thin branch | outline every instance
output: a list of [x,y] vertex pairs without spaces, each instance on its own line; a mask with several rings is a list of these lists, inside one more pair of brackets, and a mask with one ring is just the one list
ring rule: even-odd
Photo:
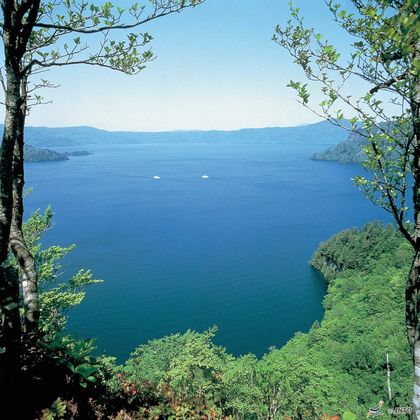
[[110,30],[125,30],[135,28],[158,18],[166,16],[174,13],[178,13],[182,10],[186,8],[193,7],[202,3],[205,0],[201,0],[193,4],[184,5],[180,6],[175,9],[165,9],[161,12],[156,14],[155,13],[150,15],[146,18],[140,21],[138,21],[132,24],[121,24],[110,26],[107,25],[91,29],[76,28],[69,25],[65,25],[51,24],[39,22],[35,23],[33,26],[38,28],[53,29],[63,31],[67,31],[72,33],[91,34],[102,32]]
[[[32,62],[33,65],[37,65],[46,69],[53,67],[62,67],[72,65],[85,65],[96,66],[111,69],[115,71],[118,71],[122,73],[127,74],[125,70],[109,64],[85,60],[75,61],[63,62],[59,62],[43,63],[35,59]],[[135,75],[139,73],[143,69],[139,67],[139,69],[129,74]],[[150,61],[154,60],[152,58]]]
[[4,92],[6,92],[6,86],[2,70],[2,68],[0,68],[0,83]]

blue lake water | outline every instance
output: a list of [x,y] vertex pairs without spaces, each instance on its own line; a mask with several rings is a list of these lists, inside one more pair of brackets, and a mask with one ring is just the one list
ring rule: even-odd
[[[85,146],[93,155],[76,157],[68,161],[27,165],[27,187],[34,187],[27,201],[27,212],[51,204],[55,213],[55,226],[43,238],[44,245],[77,243],[77,248],[63,260],[63,278],[83,267],[92,269],[96,277],[106,280],[103,284],[91,286],[83,304],[70,313],[69,330],[81,337],[97,337],[98,348],[123,360],[138,345],[154,338],[188,329],[203,330],[215,324],[220,328],[216,340],[234,354],[255,353],[260,356],[271,346],[280,347],[298,331],[307,331],[314,321],[323,317],[322,301],[326,288],[322,277],[309,266],[308,261],[319,243],[344,228],[362,225],[370,220],[385,217],[384,213],[371,205],[353,185],[350,179],[361,170],[356,166],[308,160],[311,154],[324,148],[320,145],[307,146],[266,144],[144,144],[140,145]],[[206,173],[210,179],[201,179]],[[156,174],[161,180],[152,180]]]

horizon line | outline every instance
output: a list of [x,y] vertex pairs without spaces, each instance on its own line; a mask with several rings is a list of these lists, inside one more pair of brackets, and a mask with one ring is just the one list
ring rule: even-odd
[[[123,132],[126,133],[167,133],[180,132],[178,133],[187,132],[210,132],[214,131],[223,132],[232,132],[244,130],[260,130],[265,129],[288,128],[295,128],[308,126],[328,122],[328,120],[324,119],[322,120],[294,125],[269,126],[259,127],[245,127],[233,129],[180,129],[158,130],[113,130],[87,125],[54,126],[36,125],[25,125],[25,128],[65,129],[69,129],[86,128],[113,133]],[[2,122],[0,125],[5,126]]]

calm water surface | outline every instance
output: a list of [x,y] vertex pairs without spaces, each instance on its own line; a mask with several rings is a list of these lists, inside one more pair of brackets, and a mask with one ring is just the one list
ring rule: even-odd
[[[309,266],[308,261],[319,243],[343,228],[362,225],[367,221],[385,216],[359,193],[350,180],[358,171],[358,166],[310,161],[309,156],[324,146],[298,146],[267,144],[145,144],[141,145],[99,146],[86,147],[93,155],[72,158],[68,161],[27,165],[27,186],[35,189],[27,200],[27,212],[51,204],[55,213],[55,227],[43,237],[44,245],[77,243],[77,248],[63,262],[64,277],[82,268],[91,268],[96,277],[106,280],[103,284],[90,287],[85,302],[70,314],[69,329],[81,337],[96,337],[99,349],[123,359],[139,344],[164,335],[188,329],[204,330],[215,323],[219,328],[216,341],[236,355],[251,352],[261,355],[271,346],[281,346],[298,331],[307,331],[314,321],[323,318],[322,301],[326,288],[322,277]],[[207,180],[200,178],[204,174],[210,176]],[[161,180],[152,180],[156,174]]]

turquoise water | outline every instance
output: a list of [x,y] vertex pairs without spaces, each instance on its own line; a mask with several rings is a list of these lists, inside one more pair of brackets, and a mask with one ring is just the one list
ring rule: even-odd
[[[308,261],[318,244],[343,228],[361,225],[370,220],[384,217],[383,213],[374,207],[359,193],[350,180],[358,171],[358,166],[308,160],[309,156],[324,146],[308,146],[264,144],[145,144],[112,146],[86,146],[94,154],[65,161],[27,165],[27,186],[35,189],[27,199],[27,212],[51,204],[55,213],[55,227],[43,237],[44,244],[77,244],[77,248],[63,261],[63,277],[83,267],[92,269],[96,277],[106,280],[103,284],[90,287],[85,303],[70,313],[69,329],[82,337],[96,337],[99,349],[123,359],[139,344],[164,335],[188,329],[204,330],[215,323],[219,328],[216,341],[236,355],[251,352],[261,355],[271,346],[281,346],[298,331],[307,331],[314,321],[323,318],[322,299],[326,291],[323,278],[309,266]],[[210,179],[201,179],[205,173]],[[161,180],[152,180],[156,174]]]

